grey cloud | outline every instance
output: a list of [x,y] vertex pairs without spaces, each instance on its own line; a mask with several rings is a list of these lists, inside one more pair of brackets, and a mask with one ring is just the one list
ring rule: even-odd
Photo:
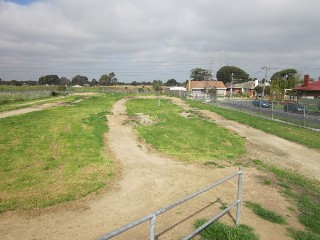
[[[108,62],[104,65],[109,70],[118,69],[119,81],[131,81],[131,77],[126,77],[123,69],[133,69],[131,60],[142,59],[145,63],[155,58],[171,64],[170,72],[161,66],[151,65],[155,75],[149,74],[145,80],[159,79],[162,75],[171,75],[181,81],[187,78],[192,65],[206,67],[208,56],[213,53],[215,60],[215,69],[220,65],[219,54],[223,48],[227,51],[226,63],[242,67],[249,72],[258,71],[261,66],[267,64],[286,67],[297,66],[304,71],[318,67],[314,74],[320,75],[319,62],[319,50],[320,34],[318,30],[320,19],[318,12],[320,2],[316,0],[275,0],[269,1],[259,0],[255,1],[243,0],[188,0],[184,1],[128,0],[95,0],[89,1],[67,0],[37,1],[27,7],[0,1],[0,71],[9,78],[24,78],[20,71],[14,71],[20,68],[18,62],[27,62],[32,70],[32,60],[36,66],[38,61],[47,61],[49,64],[41,64],[41,70],[33,74],[34,79],[41,72],[59,71],[59,65],[61,61],[61,72],[75,72],[80,68],[97,79],[104,70],[102,62],[106,59],[117,59],[113,63]],[[135,70],[144,73],[150,70],[139,65]],[[85,70],[83,64],[77,67],[78,62],[88,62]],[[10,76],[5,72],[11,64]]]

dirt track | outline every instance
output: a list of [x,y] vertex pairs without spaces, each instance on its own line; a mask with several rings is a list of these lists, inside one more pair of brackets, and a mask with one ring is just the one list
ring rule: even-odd
[[[108,117],[110,129],[105,139],[107,147],[121,166],[122,172],[118,180],[110,190],[97,196],[90,196],[75,202],[63,204],[45,209],[28,212],[22,211],[16,211],[0,214],[0,233],[1,239],[18,239],[22,237],[26,239],[94,239],[105,233],[150,213],[214,182],[237,171],[236,167],[217,168],[189,165],[166,158],[150,150],[142,143],[138,141],[132,126],[124,124],[127,119],[125,112],[125,101],[123,98],[114,105],[112,112]],[[316,177],[320,177],[319,164],[319,152],[289,142],[230,121],[226,121],[212,113],[204,111],[205,116],[215,119],[217,124],[228,127],[242,135],[248,139],[247,150],[249,159],[258,159],[277,163],[293,168],[297,167],[305,174],[313,173]],[[235,199],[236,193],[236,181],[232,181],[187,204],[168,212],[157,219],[157,232],[159,239],[178,239],[192,230],[192,226],[195,220],[219,210],[222,204],[229,203]],[[297,228],[301,228],[296,219],[297,216],[287,209],[293,205],[285,199],[273,187],[260,184],[261,178],[265,175],[252,168],[244,168],[243,199],[260,203],[267,208],[287,217],[289,224]],[[262,239],[287,239],[285,227],[261,220],[243,206],[241,216],[241,222],[254,227]],[[144,226],[144,232],[140,227],[117,239],[147,239],[148,227]],[[233,222],[231,216],[224,216],[223,221]],[[301,165],[301,155],[308,156]],[[187,107],[183,102],[175,100],[177,104]],[[288,147],[280,148],[278,144],[284,144]],[[297,149],[295,153],[292,153],[292,148]],[[308,165],[308,161],[313,162]],[[193,216],[196,212],[200,213]]]

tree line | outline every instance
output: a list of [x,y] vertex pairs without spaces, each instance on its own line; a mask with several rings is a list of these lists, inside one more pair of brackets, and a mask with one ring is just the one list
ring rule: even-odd
[[[86,76],[80,75],[74,76],[71,80],[65,77],[58,77],[58,75],[53,74],[41,76],[38,81],[19,81],[15,80],[7,81],[0,81],[0,85],[13,85],[17,86],[26,85],[60,85],[69,86],[73,85],[86,86],[102,86],[125,85],[139,86],[152,85],[155,90],[161,90],[163,86],[185,86],[187,82],[181,83],[172,78],[168,80],[164,83],[160,80],[155,80],[148,82],[144,81],[140,82],[134,81],[130,83],[119,82],[114,72],[107,74],[102,74],[99,80],[93,79],[90,81]],[[264,90],[266,94],[283,95],[286,89],[294,88],[299,83],[302,81],[295,69],[285,69],[278,72],[274,73],[270,79],[270,86],[266,86]],[[255,80],[254,78],[250,78],[248,73],[247,73],[241,68],[234,66],[224,66],[218,70],[216,74],[217,80],[221,81],[225,84],[233,80],[233,84]],[[205,69],[201,68],[195,68],[190,71],[190,79],[194,81],[212,80],[212,73]],[[263,92],[261,85],[254,89],[259,93]],[[267,79],[261,79],[260,83],[266,83]]]
[[[60,77],[56,74],[52,74],[41,76],[38,81],[34,81],[30,80],[26,81],[16,81],[18,80],[2,81],[0,77],[0,85],[9,85],[18,86],[27,85],[31,86],[36,85],[50,85],[73,86],[77,86],[75,85],[84,86],[107,86],[120,85],[143,86],[147,85],[158,86],[162,85],[169,86],[182,86],[186,83],[180,83],[174,79],[169,79],[165,84],[161,80],[145,81],[137,82],[139,81],[132,81],[131,83],[119,82],[114,72],[107,74],[102,74],[98,81],[95,78],[90,81],[87,77],[82,75],[78,75],[74,76],[71,80],[65,77]],[[158,88],[160,87],[155,87]]]

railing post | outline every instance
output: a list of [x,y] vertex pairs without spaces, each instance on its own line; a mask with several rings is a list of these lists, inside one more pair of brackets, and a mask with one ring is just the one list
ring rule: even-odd
[[155,229],[156,219],[156,215],[155,215],[151,218],[150,223],[150,240],[155,240]]
[[239,169],[238,186],[238,191],[237,198],[238,202],[237,207],[236,220],[236,224],[239,225],[240,223],[240,214],[242,199],[242,174],[243,174],[242,170],[242,166],[240,166]]

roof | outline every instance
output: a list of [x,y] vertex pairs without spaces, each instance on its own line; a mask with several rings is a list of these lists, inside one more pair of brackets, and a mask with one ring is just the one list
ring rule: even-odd
[[[194,81],[192,79],[190,85],[191,89],[196,88],[204,89],[205,88],[209,89],[212,88],[220,88],[226,89],[226,88],[225,84],[221,81],[212,80],[204,81]],[[189,87],[189,84],[187,84],[187,87]]]
[[292,89],[295,89],[293,90],[306,91],[320,91],[320,80],[312,82],[308,82],[307,86],[305,86],[303,85]]

